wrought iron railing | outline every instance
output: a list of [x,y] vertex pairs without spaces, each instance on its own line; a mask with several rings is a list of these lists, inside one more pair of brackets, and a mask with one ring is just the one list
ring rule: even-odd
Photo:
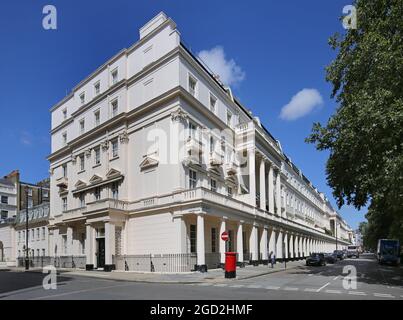
[[[33,268],[42,268],[49,265],[53,266],[57,268],[70,268],[85,269],[86,261],[86,256],[60,256],[56,257],[44,256],[40,256],[36,257],[29,257],[29,266]],[[21,267],[25,266],[25,257],[17,257],[17,266]]]
[[148,272],[164,272],[171,273],[188,272],[193,271],[197,262],[197,255],[193,253],[189,254],[154,254],[132,255],[121,255],[113,256],[113,261],[116,267],[116,270]]

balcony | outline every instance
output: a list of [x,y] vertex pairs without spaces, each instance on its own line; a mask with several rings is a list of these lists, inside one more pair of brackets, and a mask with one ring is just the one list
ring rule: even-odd
[[234,161],[230,161],[225,164],[225,172],[226,176],[233,176],[237,174],[239,165]]
[[68,185],[68,178],[66,177],[62,177],[56,180],[56,186],[60,188],[61,189],[67,189]]
[[189,153],[197,155],[202,151],[202,144],[199,140],[194,137],[188,137],[185,144],[187,154],[188,153]]
[[83,207],[76,208],[64,211],[60,218],[63,220],[69,220],[73,219],[80,218],[87,214],[94,213],[109,211],[120,212],[124,212],[128,210],[128,202],[120,200],[112,199],[103,199],[88,203]]
[[209,157],[209,165],[212,166],[218,166],[223,164],[223,158],[221,154],[216,151],[211,151]]

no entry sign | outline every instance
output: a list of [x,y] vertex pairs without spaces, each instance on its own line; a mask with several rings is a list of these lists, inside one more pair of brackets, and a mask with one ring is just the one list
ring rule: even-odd
[[228,232],[224,231],[221,235],[221,239],[224,241],[228,241],[229,239],[229,237]]

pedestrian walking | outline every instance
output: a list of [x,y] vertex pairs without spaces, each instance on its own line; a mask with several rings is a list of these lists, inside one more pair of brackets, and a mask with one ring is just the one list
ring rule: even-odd
[[275,259],[276,259],[275,255],[273,251],[271,251],[270,256],[271,267],[274,268],[274,264],[276,263]]

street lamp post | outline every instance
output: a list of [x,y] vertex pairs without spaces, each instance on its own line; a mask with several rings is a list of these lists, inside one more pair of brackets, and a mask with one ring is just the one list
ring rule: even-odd
[[336,245],[336,250],[338,250],[337,234],[337,225],[338,225],[336,220],[335,225],[335,231]]
[[28,188],[26,185],[25,189],[26,197],[26,240],[25,238],[26,242],[25,249],[26,249],[25,256],[25,270],[29,270],[29,256],[28,239],[29,235],[28,224]]

